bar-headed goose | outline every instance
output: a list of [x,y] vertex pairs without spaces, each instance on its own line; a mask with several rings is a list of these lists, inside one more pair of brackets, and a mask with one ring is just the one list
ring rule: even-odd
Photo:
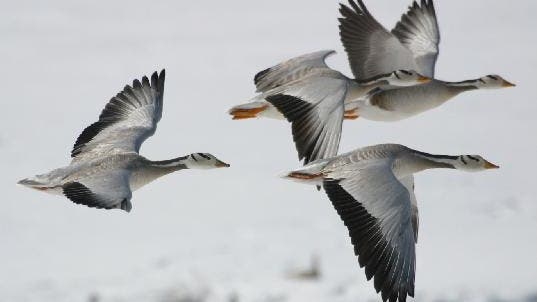
[[343,119],[352,119],[356,118],[353,111],[346,111],[347,104],[365,95],[375,88],[387,86],[404,86],[420,84],[431,80],[413,71],[401,70],[391,71],[375,75],[367,79],[359,80],[349,79],[341,73],[332,69],[326,64],[325,59],[336,52],[329,50],[303,55],[286,61],[258,73],[254,79],[257,90],[260,94],[249,103],[233,107],[229,112],[234,120],[261,117],[280,119],[284,118],[291,122],[293,136],[300,160],[304,159],[304,163],[336,155],[339,144]]
[[153,161],[147,159],[138,153],[143,142],[155,133],[159,121],[162,115],[165,73],[163,69],[159,74],[155,71],[150,80],[144,76],[141,81],[135,79],[132,86],[127,86],[109,101],[99,116],[99,120],[88,127],[80,134],[71,152],[72,161],[68,166],[54,170],[48,173],[19,181],[21,185],[51,193],[63,194],[75,203],[97,208],[108,209],[119,208],[128,212],[132,209],[131,200],[133,191],[166,174],[183,169],[206,169],[230,166],[208,153],[195,153],[169,160]]
[[418,211],[414,188],[413,174],[427,169],[438,168],[457,169],[470,172],[497,168],[499,167],[476,155],[464,155],[456,156],[434,155],[413,150],[401,145],[387,144],[367,147],[329,159],[320,160],[290,173],[286,177],[293,180],[322,186],[347,228],[360,266],[364,268],[368,280],[374,277],[374,286],[377,292],[381,292],[383,301],[406,301],[407,295],[414,296],[415,264],[415,246],[418,236]]
[[[434,5],[432,0],[422,0],[421,5],[415,2],[413,4],[391,32],[387,31],[368,11],[362,0],[349,0],[349,6],[341,4],[340,11],[340,37],[346,51],[353,74],[358,79],[366,79],[372,76],[400,69],[412,69],[427,77],[434,78],[435,66],[439,51],[440,34]],[[364,98],[349,105],[347,109],[350,114],[372,120],[383,121],[394,121],[410,117],[439,106],[462,92],[479,89],[490,89],[516,86],[496,75],[489,75],[478,79],[459,82],[448,82],[435,79],[426,84],[404,87],[378,88]]]

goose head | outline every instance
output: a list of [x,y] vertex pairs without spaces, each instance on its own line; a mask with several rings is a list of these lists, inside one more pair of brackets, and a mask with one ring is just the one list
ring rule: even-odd
[[412,86],[426,83],[431,81],[431,79],[420,74],[415,71],[411,70],[397,70],[387,75],[386,80],[390,85],[397,86]]
[[465,171],[472,172],[476,172],[491,169],[498,169],[498,166],[486,160],[482,156],[476,155],[462,155],[457,157],[452,163],[454,168]]
[[188,169],[212,169],[217,168],[230,167],[230,165],[218,159],[214,155],[207,153],[191,153],[188,157],[184,163]]
[[502,78],[501,76],[497,75],[488,75],[478,79],[476,83],[476,87],[480,89],[495,89],[502,88],[515,87],[516,85]]

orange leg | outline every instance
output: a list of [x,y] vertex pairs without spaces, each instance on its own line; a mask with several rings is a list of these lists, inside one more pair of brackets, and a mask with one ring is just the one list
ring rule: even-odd
[[259,113],[267,109],[269,107],[266,105],[261,107],[248,109],[235,109],[230,112],[231,115],[233,115],[233,120],[239,120],[243,119],[256,118]]
[[349,110],[345,111],[344,115],[344,119],[353,120],[359,118],[359,113],[358,115],[357,109],[351,109],[353,110]]
[[321,176],[320,174],[310,174],[295,172],[293,172],[289,174],[288,177],[293,178],[307,180],[314,179]]

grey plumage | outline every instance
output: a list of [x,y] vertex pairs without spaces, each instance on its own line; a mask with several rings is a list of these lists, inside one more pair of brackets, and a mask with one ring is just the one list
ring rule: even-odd
[[419,221],[413,174],[431,168],[445,168],[475,171],[498,168],[479,156],[463,155],[459,156],[435,155],[414,150],[401,145],[385,144],[361,148],[338,156],[317,161],[289,173],[286,178],[315,185],[321,184],[337,212],[347,228],[360,266],[365,268],[365,273],[368,280],[374,279],[374,287],[381,295],[383,301],[406,301],[407,296],[414,296],[416,264],[415,255],[415,247],[418,237]]
[[134,80],[132,86],[127,85],[121,92],[111,99],[102,111],[97,122],[84,129],[76,141],[71,154],[73,158],[70,165],[32,178],[19,181],[21,185],[51,193],[62,194],[75,203],[101,209],[121,209],[129,212],[132,208],[131,200],[133,191],[166,174],[183,169],[192,168],[222,167],[229,166],[209,154],[199,153],[202,160],[193,160],[194,155],[184,156],[164,161],[151,161],[138,154],[141,145],[146,139],[154,134],[162,115],[165,72],[163,69],[160,73],[154,72],[150,80],[144,76],[141,81]]
[[357,79],[369,78],[379,74],[383,74],[402,69],[407,70],[414,70],[427,77],[433,78],[435,65],[438,54],[438,47],[440,40],[440,35],[436,15],[432,1],[422,0],[421,5],[415,2],[390,33],[369,12],[362,0],[349,0],[349,6],[341,4],[340,11],[342,18],[340,18],[340,37],[348,56],[350,65],[353,73]]
[[[259,116],[280,118],[282,116],[292,124],[293,136],[300,160],[304,160],[305,164],[319,159],[333,156],[337,154],[346,104],[350,101],[362,96],[374,88],[388,85],[390,80],[397,75],[393,73],[377,74],[368,79],[354,80],[331,68],[325,62],[326,58],[336,52],[329,50],[325,50],[299,56],[280,63],[258,73],[254,78],[257,90],[260,94],[250,103],[233,107],[229,112],[237,119]],[[413,72],[401,71],[406,79],[396,79],[399,84],[405,83],[416,84],[421,76]]]

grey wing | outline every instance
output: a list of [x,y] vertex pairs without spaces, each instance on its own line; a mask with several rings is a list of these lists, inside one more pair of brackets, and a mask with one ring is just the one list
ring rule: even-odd
[[396,25],[392,32],[413,54],[417,67],[416,71],[425,76],[434,78],[435,66],[439,52],[440,34],[434,5],[432,0],[421,0],[421,6],[415,1],[408,11]]
[[165,69],[158,74],[154,72],[150,80],[144,76],[141,82],[135,79],[132,86],[127,85],[123,90],[110,100],[101,113],[98,121],[86,128],[77,139],[71,153],[74,161],[93,156],[96,154],[120,152],[138,152],[142,143],[155,133],[158,121],[160,121],[162,115]]
[[315,69],[329,69],[325,62],[327,57],[336,53],[332,50],[325,50],[307,54],[290,59],[270,68],[264,70],[256,74],[254,78],[254,82],[258,92],[262,93],[300,79],[307,75],[311,71]]
[[119,170],[119,171],[102,174],[67,183],[62,186],[63,194],[72,201],[77,204],[86,205],[86,206],[101,209],[121,209],[130,212],[132,207],[131,202],[132,193],[128,181],[130,171],[124,170]]
[[347,53],[351,69],[354,75],[358,79],[365,79],[372,78],[378,75],[390,73],[396,70],[416,70],[417,66],[412,53],[408,48],[404,46],[396,36],[386,30],[369,12],[361,0],[349,0],[349,6],[341,4],[340,8],[340,12],[342,16],[339,20],[340,38]]
[[300,160],[304,159],[304,164],[320,159],[336,156],[339,147],[344,111],[344,101],[348,88],[348,80],[341,78],[332,78],[316,77],[289,87],[276,94],[265,97],[266,100],[279,110],[292,125],[292,134]]
[[374,277],[374,285],[377,292],[381,292],[383,300],[398,301],[405,301],[407,295],[414,296],[415,265],[415,243],[411,220],[412,214],[410,195],[407,189],[397,180],[391,169],[392,161],[388,159],[368,160],[346,166],[341,170],[329,173],[322,185],[336,210],[348,229],[360,266],[365,268],[366,276],[368,280]]
[[412,225],[414,233],[415,240],[416,244],[418,239],[419,225],[419,214],[416,196],[415,195],[415,189],[414,176],[410,175],[405,177],[399,179],[399,180],[405,187],[409,193],[410,195],[411,204],[412,212]]

